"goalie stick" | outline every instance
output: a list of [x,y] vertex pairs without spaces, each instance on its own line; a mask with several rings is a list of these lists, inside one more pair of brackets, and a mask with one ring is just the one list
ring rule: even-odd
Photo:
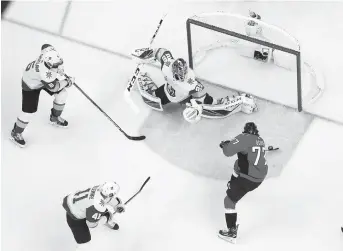
[[[102,112],[102,114],[106,116],[117,128],[121,132],[125,135],[125,137],[129,139],[129,140],[133,140],[137,141],[144,140],[146,137],[142,135],[143,136],[131,136],[129,135],[115,122],[113,120],[107,113],[102,110],[102,108],[97,105],[76,83],[72,84],[87,98],[90,102]],[[70,78],[65,74],[63,75],[67,78]]]
[[[139,63],[141,64],[138,64],[133,75],[128,83],[128,84],[125,91],[125,97],[128,97],[135,83],[139,73],[140,73],[140,68],[143,64],[144,63]],[[160,21],[155,32],[150,41],[149,48],[148,46],[149,50],[151,46],[162,24],[167,13],[165,14],[164,14]]]

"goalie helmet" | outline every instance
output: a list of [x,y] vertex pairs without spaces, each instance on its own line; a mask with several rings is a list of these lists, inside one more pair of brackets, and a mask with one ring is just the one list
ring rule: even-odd
[[111,198],[115,196],[119,192],[120,188],[118,184],[116,182],[112,181],[107,181],[109,182],[106,182],[101,186],[100,191],[104,197],[105,196],[107,198]]
[[173,62],[172,67],[173,78],[178,81],[184,81],[188,72],[188,68],[187,64],[185,60],[181,58],[178,58]]
[[47,51],[43,53],[43,61],[45,66],[49,69],[56,68],[56,69],[63,64],[63,60],[60,56],[58,52],[52,46],[50,47],[49,47]]
[[243,133],[253,134],[254,135],[259,136],[259,132],[255,123],[253,122],[249,122],[245,124]]

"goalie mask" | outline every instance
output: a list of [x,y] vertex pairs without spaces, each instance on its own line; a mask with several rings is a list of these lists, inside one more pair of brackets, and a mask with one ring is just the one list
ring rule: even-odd
[[181,58],[179,58],[175,60],[172,65],[172,69],[173,77],[175,80],[183,82],[185,79],[188,72],[188,68],[187,64],[185,60]]

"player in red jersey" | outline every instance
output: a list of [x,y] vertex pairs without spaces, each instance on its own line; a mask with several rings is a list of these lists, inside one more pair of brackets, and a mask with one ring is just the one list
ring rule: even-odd
[[224,204],[226,211],[225,215],[227,227],[227,229],[219,231],[219,237],[231,242],[234,244],[237,236],[238,225],[236,224],[237,220],[237,213],[235,209],[236,204],[241,198],[261,185],[267,175],[268,167],[265,155],[266,154],[265,141],[259,136],[259,132],[256,125],[252,122],[245,123],[245,125],[243,133],[228,141],[221,142],[220,145],[225,156],[231,157],[237,154],[238,158],[235,163],[233,172],[231,179],[228,183],[228,188],[226,192],[227,195],[224,200]]

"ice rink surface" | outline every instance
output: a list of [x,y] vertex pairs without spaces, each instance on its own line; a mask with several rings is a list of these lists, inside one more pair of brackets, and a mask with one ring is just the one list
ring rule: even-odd
[[[23,68],[36,57],[42,43],[50,43],[56,46],[63,56],[67,72],[76,76],[77,83],[120,125],[134,135],[145,131],[149,141],[149,131],[154,133],[154,146],[166,147],[162,128],[167,128],[177,136],[187,131],[168,114],[164,121],[162,116],[143,108],[138,115],[126,106],[122,93],[136,64],[124,57],[134,48],[145,46],[165,8],[161,2],[155,4],[156,8],[152,9],[141,1],[123,3],[72,3],[63,30],[60,25],[67,3],[16,3],[8,13],[7,18],[58,34],[96,45],[116,53],[111,53],[86,46],[55,35],[42,32],[7,21],[2,21],[1,91],[2,147],[2,213],[1,218],[2,250],[20,251],[75,250],[75,243],[65,221],[65,213],[61,205],[63,197],[70,192],[113,178],[121,185],[121,197],[125,199],[130,197],[147,177],[151,175],[151,180],[143,191],[128,207],[126,213],[117,217],[121,229],[117,233],[101,226],[92,231],[92,241],[87,250],[209,250],[223,250],[248,251],[253,249],[258,251],[275,250],[343,250],[343,236],[339,229],[343,225],[342,170],[340,145],[343,140],[343,127],[339,124],[316,118],[311,123],[299,144],[295,146],[286,167],[275,177],[269,178],[258,190],[248,195],[237,205],[240,226],[238,243],[234,246],[219,239],[216,235],[217,231],[225,225],[223,202],[227,180],[213,178],[216,167],[209,164],[200,175],[192,170],[187,171],[151,148],[146,142],[130,142],[86,99],[74,88],[70,88],[67,106],[63,115],[70,123],[70,128],[63,130],[49,126],[48,121],[52,98],[42,93],[38,111],[24,135],[28,143],[27,149],[19,149],[7,139],[21,107],[20,79]],[[329,83],[326,92],[313,109],[333,120],[342,119],[342,110],[335,104],[340,96],[339,58],[341,34],[330,32],[326,29],[327,40],[318,40],[322,35],[315,31],[330,23],[333,30],[341,28],[342,23],[337,21],[338,4],[330,16],[326,13],[323,26],[318,26],[317,16],[325,13],[330,7],[302,2],[297,8],[294,3],[281,2],[273,6],[265,3],[251,7],[276,20],[282,25],[296,24],[296,18],[302,15],[303,21],[298,26],[309,32],[309,38],[299,31],[296,35],[306,44],[321,43],[330,45],[325,47],[326,53],[319,62],[325,67],[326,76]],[[170,19],[166,19],[156,41],[156,46],[162,46],[186,56],[186,44],[178,42],[166,34],[181,34],[185,39],[185,17],[196,11],[225,9],[240,11],[252,3],[219,4],[193,3],[187,2],[180,8],[172,7]],[[209,152],[216,152],[215,148],[206,144],[212,136],[209,130],[203,136],[203,148],[210,147]],[[188,149],[189,155],[185,161],[200,158]],[[179,139],[174,144],[181,149],[186,145]],[[335,54],[337,61],[328,61],[327,56]],[[223,127],[216,137],[228,134]],[[227,178],[231,176],[231,169],[227,168]],[[289,16],[289,9],[293,9],[292,20]],[[173,144],[172,137],[167,144]],[[226,175],[222,170],[221,177]]]

